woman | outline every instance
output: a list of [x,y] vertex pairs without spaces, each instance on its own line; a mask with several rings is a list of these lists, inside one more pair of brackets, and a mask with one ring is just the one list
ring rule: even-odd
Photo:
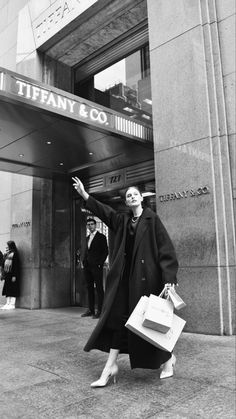
[[3,287],[2,294],[6,296],[6,304],[0,308],[6,310],[15,309],[15,305],[16,299],[19,295],[19,263],[18,252],[14,241],[7,241],[6,252],[4,255],[2,265],[2,278],[5,282]]
[[119,353],[129,353],[131,368],[145,368],[158,369],[162,365],[161,379],[173,376],[173,367],[175,363],[175,357],[171,353],[158,349],[125,328],[125,323],[138,302],[141,296],[160,293],[165,285],[167,289],[176,283],[176,276],[178,265],[173,245],[165,228],[156,214],[148,208],[142,209],[143,197],[137,187],[129,187],[125,195],[127,207],[131,209],[130,214],[118,213],[110,207],[97,201],[86,192],[82,183],[78,178],[73,177],[74,187],[86,203],[86,208],[99,217],[109,228],[115,232],[115,240],[110,271],[107,278],[103,309],[98,323],[87,343],[84,350],[98,349],[110,353],[100,378],[90,385],[94,387],[104,387],[112,376],[115,382],[118,371],[117,359]]

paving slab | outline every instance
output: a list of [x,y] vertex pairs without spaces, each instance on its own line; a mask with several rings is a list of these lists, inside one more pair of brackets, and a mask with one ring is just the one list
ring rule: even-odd
[[78,307],[56,309],[30,310],[18,309],[11,311],[0,310],[0,419],[153,419],[157,418],[164,419],[198,418],[211,419],[230,419],[236,417],[235,398],[235,337],[217,336],[183,333],[174,349],[177,359],[176,369],[174,377],[163,380],[159,379],[160,371],[154,370],[130,369],[128,356],[123,354],[119,358],[119,372],[117,385],[110,383],[106,388],[91,389],[90,383],[98,378],[108,355],[99,351],[84,352],[83,348],[97,321],[90,318],[81,318],[82,308]]

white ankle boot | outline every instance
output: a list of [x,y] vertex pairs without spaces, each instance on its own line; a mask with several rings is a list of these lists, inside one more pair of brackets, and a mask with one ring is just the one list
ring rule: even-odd
[[0,308],[4,310],[5,310],[6,308],[7,310],[10,303],[11,297],[7,297],[6,300],[6,304]]
[[15,297],[9,297],[10,299],[10,301],[6,308],[4,309],[9,310],[15,309],[15,305],[16,299]]

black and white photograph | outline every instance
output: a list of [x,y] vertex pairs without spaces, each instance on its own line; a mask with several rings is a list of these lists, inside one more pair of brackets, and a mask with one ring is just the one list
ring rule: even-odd
[[234,419],[236,415],[236,161],[236,93],[235,78],[236,36],[236,0],[0,0],[0,415],[0,419]]

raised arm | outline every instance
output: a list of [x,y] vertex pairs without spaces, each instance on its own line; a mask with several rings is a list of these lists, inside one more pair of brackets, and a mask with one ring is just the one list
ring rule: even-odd
[[77,177],[72,177],[73,182],[74,181],[73,185],[75,189],[81,196],[85,201],[87,201],[89,197],[89,195],[85,190],[84,186],[80,179]]
[[74,184],[73,185],[76,190],[86,202],[86,208],[87,208],[94,214],[100,218],[108,227],[114,231],[116,231],[121,221],[122,215],[117,213],[115,210],[108,205],[102,203],[98,201],[94,198],[89,195],[85,190],[83,184],[78,177],[73,177]]

